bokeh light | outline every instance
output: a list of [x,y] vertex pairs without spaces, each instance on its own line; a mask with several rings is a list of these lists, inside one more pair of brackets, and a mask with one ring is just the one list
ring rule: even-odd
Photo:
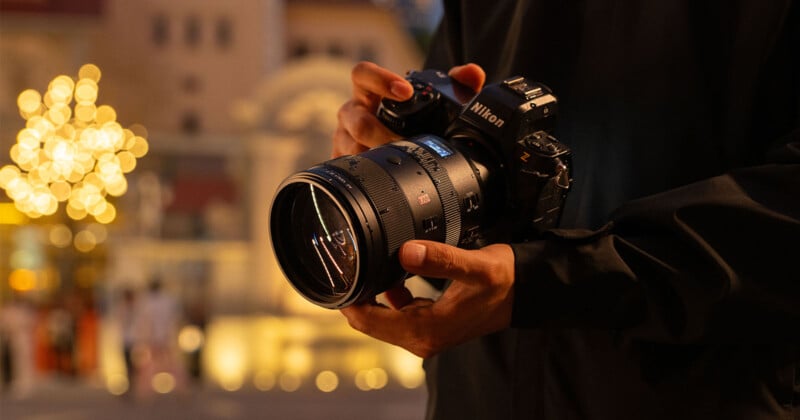
[[57,224],[50,229],[49,234],[49,239],[51,244],[59,248],[64,248],[68,246],[72,243],[73,238],[72,231],[66,225],[62,224]]
[[297,391],[300,387],[302,383],[300,376],[289,372],[285,372],[279,376],[279,385],[282,390],[288,392],[292,392]]
[[363,391],[376,390],[384,388],[388,382],[388,375],[385,370],[378,368],[373,368],[366,370],[362,370],[357,373],[355,377],[355,384],[357,388]]
[[44,95],[33,89],[22,91],[16,99],[20,114],[26,121],[25,127],[18,132],[17,141],[8,153],[15,164],[0,168],[0,186],[14,202],[17,209],[29,217],[36,218],[56,213],[59,203],[65,203],[67,216],[78,221],[92,215],[98,223],[109,224],[116,218],[116,210],[107,198],[121,196],[128,190],[126,175],[136,167],[136,159],[143,157],[149,150],[145,129],[139,125],[125,129],[117,121],[117,112],[109,105],[96,105],[99,90],[98,83],[101,78],[101,70],[93,64],[86,64],[79,69],[77,81],[63,74],[52,79]]
[[284,365],[289,373],[304,376],[310,373],[313,363],[313,354],[307,347],[297,344],[299,345],[293,345],[287,348],[283,355],[284,359]]
[[175,378],[172,374],[165,372],[159,372],[154,375],[151,379],[151,385],[154,391],[160,394],[166,394],[172,392],[176,386],[176,382]]
[[394,347],[390,354],[390,367],[395,378],[402,386],[408,389],[413,389],[423,386],[425,379],[425,373],[422,367],[421,359],[402,349]]
[[202,331],[198,326],[192,325],[187,325],[182,327],[178,335],[178,343],[181,350],[188,353],[196,351],[200,349],[204,340],[204,335]]
[[239,390],[243,386],[244,380],[243,376],[240,374],[233,374],[225,377],[221,378],[220,382],[220,386],[225,390],[231,392]]
[[8,281],[12,290],[23,292],[33,290],[36,286],[36,274],[33,270],[25,269],[16,269],[11,272]]
[[338,376],[334,372],[329,370],[326,370],[321,372],[316,376],[315,383],[317,387],[320,391],[328,393],[333,391],[337,389],[339,382]]
[[127,392],[129,389],[130,384],[128,378],[123,374],[118,373],[110,375],[106,378],[106,387],[109,392],[114,395],[121,395]]
[[275,376],[273,372],[266,370],[261,370],[255,374],[253,379],[253,383],[256,388],[261,391],[267,391],[272,390],[275,386],[277,381]]
[[92,232],[88,230],[80,230],[74,237],[74,245],[77,250],[81,252],[87,253],[93,250],[97,244],[97,240]]

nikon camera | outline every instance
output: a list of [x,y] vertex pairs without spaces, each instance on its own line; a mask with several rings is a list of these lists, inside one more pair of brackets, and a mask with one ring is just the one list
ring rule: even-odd
[[552,136],[558,102],[547,87],[522,77],[512,77],[475,92],[436,70],[412,71],[406,77],[415,89],[411,99],[400,102],[383,99],[376,117],[405,138],[358,154],[335,158],[289,176],[277,189],[271,210],[270,225],[273,247],[281,268],[293,287],[309,301],[325,308],[338,308],[375,299],[376,295],[402,282],[408,276],[399,263],[397,252],[403,243],[412,239],[433,240],[464,248],[478,248],[494,242],[517,242],[533,239],[544,230],[557,226],[571,182],[571,151]]

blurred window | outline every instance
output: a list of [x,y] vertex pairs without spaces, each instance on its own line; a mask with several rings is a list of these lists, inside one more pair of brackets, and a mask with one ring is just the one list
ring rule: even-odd
[[201,120],[198,114],[194,111],[185,111],[181,120],[181,129],[184,134],[194,135],[199,133],[201,129]]
[[201,38],[201,26],[199,18],[196,16],[190,16],[186,19],[185,26],[185,42],[187,46],[191,47],[195,47],[199,45]]
[[162,14],[158,14],[160,15],[155,16],[152,23],[152,35],[153,43],[158,46],[164,46],[168,42],[169,34],[169,22],[167,16]]
[[346,55],[345,50],[345,49],[341,44],[337,43],[332,43],[328,45],[327,50],[328,55],[332,56],[333,57],[342,57]]
[[365,61],[378,62],[378,56],[376,48],[370,44],[364,44],[359,47],[358,53],[357,60],[361,61]]
[[306,56],[310,54],[310,48],[307,42],[303,41],[295,41],[292,45],[290,49],[290,58],[301,58]]
[[181,83],[181,87],[184,92],[191,95],[200,92],[201,88],[202,88],[202,84],[199,78],[195,75],[188,75],[183,78]]
[[218,46],[224,49],[228,49],[232,45],[233,35],[233,25],[231,19],[225,17],[221,17],[216,23],[216,39]]

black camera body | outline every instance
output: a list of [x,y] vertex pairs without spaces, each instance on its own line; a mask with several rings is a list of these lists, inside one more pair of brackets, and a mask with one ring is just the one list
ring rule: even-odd
[[442,137],[451,123],[456,120],[463,110],[465,105],[476,96],[476,92],[470,88],[452,79],[446,74],[437,70],[411,71],[406,78],[411,84],[414,90],[412,97],[405,101],[382,100],[377,111],[377,117],[383,124],[396,133],[406,137],[422,134],[429,134]]
[[275,255],[290,284],[311,303],[328,308],[338,308],[375,299],[376,295],[402,282],[409,275],[401,268],[397,254],[403,243],[412,239],[433,240],[464,248],[476,248],[495,242],[515,242],[533,239],[544,230],[557,226],[571,182],[571,151],[552,136],[558,102],[547,87],[518,76],[489,85],[477,93],[435,69],[408,73],[407,78],[415,89],[411,100],[399,102],[383,99],[376,113],[379,120],[406,138],[361,153],[332,159],[288,177],[279,187],[271,208],[270,228]]
[[[409,100],[400,102],[385,99],[380,103],[377,113],[378,119],[395,132],[404,136],[431,134],[444,137],[461,149],[478,147],[481,153],[489,153],[506,181],[494,186],[504,191],[503,209],[491,211],[500,215],[493,238],[487,240],[485,227],[471,230],[459,242],[460,247],[480,247],[488,242],[500,240],[519,241],[530,239],[543,231],[558,226],[564,202],[571,185],[571,150],[551,136],[557,113],[557,100],[546,85],[531,82],[523,77],[513,77],[486,87],[477,93],[438,70],[411,71],[406,78],[413,85],[414,93]],[[469,201],[463,206],[468,209],[478,204]]]

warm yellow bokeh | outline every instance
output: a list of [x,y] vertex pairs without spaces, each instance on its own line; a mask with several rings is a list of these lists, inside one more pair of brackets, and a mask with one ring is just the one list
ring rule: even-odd
[[125,129],[117,121],[117,112],[109,105],[96,105],[99,90],[98,83],[101,77],[100,69],[91,63],[80,67],[77,82],[65,75],[59,75],[50,82],[44,95],[33,89],[24,90],[17,98],[17,105],[27,124],[17,133],[17,142],[9,152],[14,164],[0,168],[0,186],[14,202],[16,208],[27,216],[33,218],[54,214],[57,210],[60,202],[66,202],[66,213],[71,219],[79,220],[91,215],[97,222],[108,224],[116,218],[116,209],[105,197],[110,196],[119,197],[127,192],[128,184],[125,175],[136,167],[136,159],[145,155],[149,148],[144,127],[138,125]]

